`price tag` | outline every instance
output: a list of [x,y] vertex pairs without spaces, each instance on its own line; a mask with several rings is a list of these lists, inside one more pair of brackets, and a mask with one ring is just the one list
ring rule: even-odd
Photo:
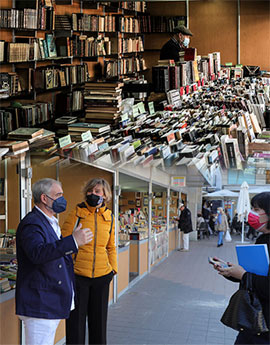
[[65,136],[61,138],[59,138],[59,144],[60,148],[61,148],[72,143],[71,138],[71,137],[72,136],[68,135],[66,136]]
[[154,102],[149,102],[148,105],[150,115],[154,114],[155,112],[154,106]]
[[137,104],[139,112],[140,112],[140,114],[144,113],[145,111],[144,103],[142,102],[141,102]]
[[139,114],[139,112],[138,105],[134,105],[132,108],[133,112],[133,117],[137,117]]
[[224,64],[226,65],[224,66],[228,66],[228,67],[233,65],[232,62],[228,62]]
[[87,131],[81,134],[82,141],[91,141],[93,138],[90,130]]

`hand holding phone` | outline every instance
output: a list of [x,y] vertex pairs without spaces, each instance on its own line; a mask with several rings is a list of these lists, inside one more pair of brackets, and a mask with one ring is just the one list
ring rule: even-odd
[[225,260],[214,258],[216,257],[208,257],[208,262],[211,264],[215,266],[215,265],[223,268],[227,268],[228,266],[227,262],[223,261]]

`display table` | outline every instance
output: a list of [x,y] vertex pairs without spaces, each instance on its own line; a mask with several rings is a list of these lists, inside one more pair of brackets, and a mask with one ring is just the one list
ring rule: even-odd
[[162,231],[164,232],[156,233],[152,234],[150,240],[150,249],[151,255],[150,260],[151,266],[155,265],[156,264],[167,255],[168,249],[168,236],[167,231]]

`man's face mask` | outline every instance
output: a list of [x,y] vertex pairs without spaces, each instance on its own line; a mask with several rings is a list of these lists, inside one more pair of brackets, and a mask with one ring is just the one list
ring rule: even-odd
[[51,198],[50,196],[46,195],[49,199],[53,200],[52,208],[51,206],[45,205],[50,208],[56,213],[60,213],[65,211],[66,209],[67,203],[66,199],[62,196],[56,199]]

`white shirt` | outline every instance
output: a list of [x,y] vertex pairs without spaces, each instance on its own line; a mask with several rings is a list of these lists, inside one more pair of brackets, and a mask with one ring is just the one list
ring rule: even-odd
[[[53,216],[51,217],[50,217],[43,212],[39,207],[35,205],[35,206],[46,218],[47,219],[54,230],[59,240],[61,239],[61,231],[57,218]],[[73,310],[75,309],[74,294],[74,289],[72,285],[72,296],[71,309],[69,310]],[[73,238],[75,243],[77,247],[78,248],[77,244],[74,238],[73,236]]]

